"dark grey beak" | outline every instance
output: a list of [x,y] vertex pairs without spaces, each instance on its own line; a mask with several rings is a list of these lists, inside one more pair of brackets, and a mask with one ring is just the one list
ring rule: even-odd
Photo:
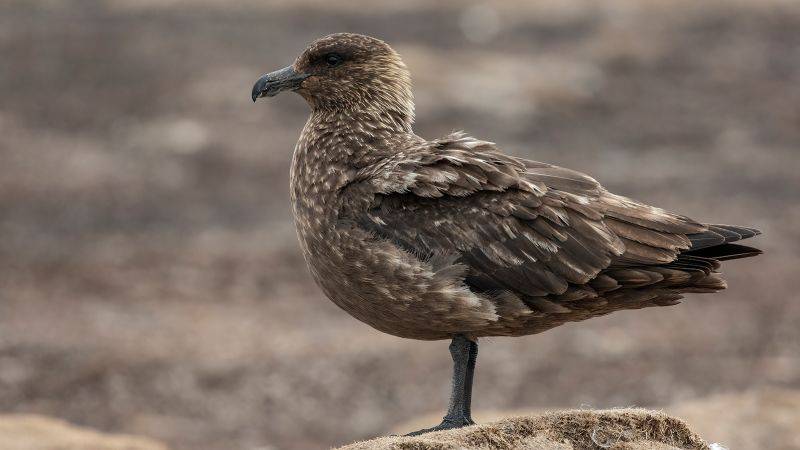
[[254,102],[261,97],[271,97],[276,95],[282,91],[289,90],[295,90],[299,88],[302,82],[308,75],[296,72],[292,66],[290,66],[264,75],[255,82],[252,91],[252,99]]

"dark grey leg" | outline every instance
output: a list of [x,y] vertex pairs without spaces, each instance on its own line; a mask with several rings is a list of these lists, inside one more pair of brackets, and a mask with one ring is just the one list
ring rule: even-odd
[[474,424],[471,415],[471,393],[478,348],[477,342],[472,341],[462,335],[456,335],[449,346],[454,365],[452,383],[452,391],[448,411],[441,424],[437,426],[416,431],[408,434],[407,436],[414,436],[433,431],[457,428]]

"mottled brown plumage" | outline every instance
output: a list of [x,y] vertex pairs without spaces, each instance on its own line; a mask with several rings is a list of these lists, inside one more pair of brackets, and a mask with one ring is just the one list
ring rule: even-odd
[[589,176],[576,171],[503,154],[494,144],[459,133],[428,141],[412,133],[413,105],[409,72],[395,51],[378,39],[352,34],[335,34],[312,43],[290,68],[264,76],[253,88],[253,99],[285,90],[297,91],[313,108],[296,147],[291,168],[291,198],[301,247],[315,280],[333,302],[358,319],[386,333],[408,338],[427,339],[535,334],[570,321],[578,321],[619,310],[674,304],[687,292],[716,292],[726,286],[717,270],[721,260],[758,254],[758,250],[730,243],[759,233],[747,227],[708,225],[609,192]]
[[717,270],[718,260],[731,255],[758,253],[753,249],[731,245],[701,254],[695,251],[758,234],[757,230],[741,227],[710,226],[608,192],[589,176],[565,168],[503,155],[494,144],[457,133],[430,142],[412,133],[413,109],[410,76],[399,56],[384,41],[353,34],[334,34],[312,43],[291,67],[305,77],[295,89],[313,108],[296,148],[291,169],[291,194],[298,233],[306,260],[319,285],[333,302],[360,320],[390,334],[415,339],[445,339],[459,333],[474,336],[534,334],[569,321],[580,320],[617,310],[675,303],[685,292],[715,292],[726,287]]

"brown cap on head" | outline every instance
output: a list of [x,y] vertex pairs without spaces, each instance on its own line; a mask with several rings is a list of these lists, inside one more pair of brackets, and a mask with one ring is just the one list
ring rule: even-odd
[[252,100],[266,96],[273,96],[284,90],[296,91],[315,109],[326,110],[339,110],[350,109],[364,111],[375,110],[397,112],[413,118],[413,102],[410,75],[399,55],[386,43],[378,39],[363,35],[347,33],[337,33],[319,39],[311,43],[296,60],[292,66],[262,76],[253,87]]

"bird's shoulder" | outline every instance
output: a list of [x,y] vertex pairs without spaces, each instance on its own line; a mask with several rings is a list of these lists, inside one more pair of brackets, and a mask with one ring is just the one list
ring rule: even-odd
[[353,187],[359,187],[358,192],[375,194],[410,193],[423,198],[466,197],[479,192],[500,192],[514,190],[541,197],[552,189],[579,195],[598,196],[601,190],[600,184],[588,175],[572,170],[545,163],[523,159],[503,153],[494,143],[477,139],[459,131],[442,138],[433,140],[411,139],[392,143],[392,148],[383,153],[382,157],[359,169],[353,179]]
[[[366,197],[377,198],[384,206],[423,202],[429,205],[451,206],[455,203],[479,205],[489,210],[525,219],[530,215],[550,217],[557,222],[568,210],[591,220],[610,220],[615,231],[620,231],[616,223],[623,223],[654,231],[678,234],[696,233],[704,230],[705,226],[685,216],[677,214],[610,192],[592,177],[579,171],[543,162],[521,158],[503,153],[494,143],[477,139],[460,131],[436,140],[409,139],[407,145],[399,145],[397,151],[358,171],[353,182]],[[403,198],[401,203],[384,203],[387,197]],[[536,211],[527,210],[535,207]]]

